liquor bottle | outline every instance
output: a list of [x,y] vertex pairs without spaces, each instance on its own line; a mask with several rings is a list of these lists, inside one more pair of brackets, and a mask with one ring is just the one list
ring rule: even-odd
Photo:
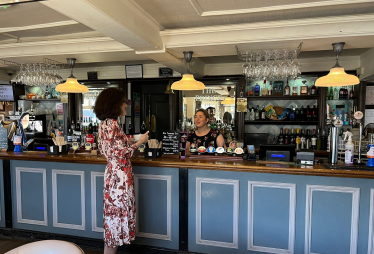
[[266,85],[266,79],[264,79],[263,86],[263,88],[261,90],[261,96],[267,96],[268,94],[268,89]]
[[89,121],[88,132],[89,134],[93,134],[93,126],[91,117],[90,116]]
[[72,120],[71,125],[71,130],[74,131],[75,129],[75,125],[74,120]]
[[250,110],[247,106],[247,112],[245,114],[245,119],[243,120],[248,121],[250,120]]
[[307,120],[306,119],[306,113],[302,104],[300,111],[300,119],[298,120],[303,121]]
[[353,99],[354,93],[353,86],[351,86],[351,89],[349,94],[349,98],[350,100]]
[[272,85],[272,81],[269,82],[268,92],[268,96],[271,96],[272,94],[272,89],[273,89]]
[[344,98],[344,89],[342,86],[339,91],[339,100],[343,100]]
[[291,104],[290,109],[289,117],[290,121],[295,121],[295,109]]
[[80,131],[80,128],[79,117],[76,123],[75,129],[78,131]]
[[298,107],[297,108],[297,104],[295,107],[295,121],[300,121],[301,120],[300,117],[300,111]]
[[261,110],[260,119],[262,120],[266,120],[266,113],[264,105]]
[[317,130],[313,129],[313,134],[311,138],[311,148],[316,150],[317,148],[317,138],[316,131]]
[[336,86],[334,89],[333,99],[336,100],[340,99],[339,98],[339,92]]
[[310,105],[307,105],[306,114],[306,119],[307,121],[311,121],[312,117],[311,110],[309,106]]
[[248,120],[253,121],[255,120],[255,114],[253,106],[252,109],[251,109],[249,118],[251,118]]
[[129,135],[133,135],[133,128],[130,122],[128,125],[128,133]]
[[260,96],[260,86],[257,82],[254,89],[254,96]]
[[306,137],[304,131],[304,129],[302,129],[301,132],[300,145],[300,149],[305,149],[306,147]]
[[333,89],[334,88],[330,87],[329,98],[331,101],[333,98]]
[[147,130],[146,127],[144,120],[143,122],[140,129],[140,133],[142,134],[146,133]]
[[297,128],[296,131],[296,136],[295,140],[296,144],[296,149],[299,150],[300,150],[301,142],[300,130]]
[[312,117],[312,121],[318,121],[318,115],[317,117],[318,112],[316,106],[317,105],[313,105],[312,114],[311,113]]
[[306,131],[306,149],[310,149],[311,147],[311,136],[310,131],[308,128]]
[[310,94],[312,95],[316,95],[317,93],[317,86],[316,88],[314,81],[313,84],[310,90]]
[[298,88],[296,84],[295,84],[292,89],[292,96],[297,96],[298,94]]
[[289,129],[287,127],[285,130],[284,140],[284,144],[286,145],[290,144],[290,137],[288,131],[289,133]]
[[323,129],[321,140],[321,149],[323,150],[327,150],[327,138],[325,134],[325,132]]
[[295,145],[296,141],[295,132],[294,134],[294,129],[291,129],[290,142],[291,145]]
[[280,132],[280,133],[278,137],[278,143],[280,144],[284,144],[283,127],[282,129],[281,127]]
[[344,88],[344,98],[346,101],[349,97],[349,93],[346,85]]
[[259,118],[261,117],[259,117],[260,113],[259,105],[257,105],[255,112],[255,120],[261,120]]
[[287,84],[284,90],[284,95],[289,96],[290,96],[290,87],[288,82],[288,78],[287,80]]
[[320,130],[318,128],[317,133],[317,141],[316,150],[321,150],[322,148],[322,143],[321,140],[322,142],[320,134]]

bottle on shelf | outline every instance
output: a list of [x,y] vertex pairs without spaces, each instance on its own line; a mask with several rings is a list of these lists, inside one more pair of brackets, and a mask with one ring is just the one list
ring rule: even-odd
[[278,137],[278,144],[284,144],[284,140],[283,129],[282,127],[280,130],[280,133]]
[[257,82],[254,89],[254,96],[260,96],[260,86]]
[[317,141],[316,150],[321,150],[322,148],[322,142],[320,134],[320,130],[318,128],[317,133]]
[[298,127],[296,130],[296,136],[295,140],[296,144],[296,149],[299,150],[300,150],[301,146],[301,141],[300,130]]
[[257,105],[255,112],[255,120],[260,120],[260,115],[259,117],[260,113],[259,105]]
[[291,145],[295,145],[296,141],[295,132],[294,134],[294,130],[292,127],[291,132],[290,139],[290,143]]
[[333,98],[333,89],[334,88],[330,87],[330,92],[328,93],[329,95],[328,94],[328,99],[332,100]]
[[313,135],[311,137],[311,149],[312,149],[316,150],[317,148],[317,138],[316,131],[317,130],[313,129]]
[[316,105],[313,105],[312,112],[312,121],[318,121],[318,115],[317,117],[318,111]]
[[300,111],[300,118],[297,120],[301,121],[305,121],[306,115],[305,109],[304,108],[302,104]]
[[284,140],[284,144],[286,145],[290,144],[290,141],[289,130],[287,127],[285,130]]
[[290,108],[289,119],[291,121],[295,121],[296,120],[295,117],[295,109],[291,104]]
[[349,93],[346,85],[344,88],[344,98],[346,101],[349,97]]
[[306,147],[306,138],[305,134],[304,129],[301,129],[301,133],[300,144],[300,149],[305,149]]
[[354,93],[353,86],[351,86],[351,89],[349,94],[349,98],[350,100],[353,99]]
[[247,106],[247,112],[245,114],[245,119],[243,120],[248,121],[250,120],[250,110]]
[[250,121],[254,121],[255,119],[255,114],[254,109],[252,106],[250,113],[249,119]]
[[268,89],[266,85],[266,79],[264,79],[263,86],[263,88],[261,90],[261,96],[267,96],[268,94]]
[[339,91],[339,100],[343,100],[344,98],[344,89],[342,86]]
[[321,149],[323,150],[327,150],[327,136],[326,138],[325,130],[323,130],[321,140]]
[[290,96],[290,88],[289,83],[287,78],[287,84],[284,90],[284,95],[286,96]]
[[268,92],[268,96],[271,96],[272,94],[273,87],[272,86],[272,81],[269,82]]
[[311,121],[312,117],[311,110],[309,106],[310,105],[307,105],[306,112],[306,119],[307,121]]
[[310,90],[310,94],[312,95],[316,95],[317,93],[317,87],[315,86],[315,82],[313,82],[313,84]]
[[295,121],[300,121],[301,120],[300,117],[300,110],[297,106],[296,104],[295,106]]
[[337,87],[335,87],[334,90],[333,98],[334,100],[338,100],[339,98],[339,91]]
[[311,140],[310,129],[307,129],[306,132],[306,149],[310,149],[311,147]]
[[260,120],[266,120],[266,111],[264,106],[263,106],[260,112]]

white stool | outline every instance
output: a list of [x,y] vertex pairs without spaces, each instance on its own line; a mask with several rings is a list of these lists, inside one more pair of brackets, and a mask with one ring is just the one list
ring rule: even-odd
[[5,253],[6,254],[84,254],[83,250],[78,246],[72,243],[58,240],[43,240],[45,241],[40,241],[27,244],[24,245]]

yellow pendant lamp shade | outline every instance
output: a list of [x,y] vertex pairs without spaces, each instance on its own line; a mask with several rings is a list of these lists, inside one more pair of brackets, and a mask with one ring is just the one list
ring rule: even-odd
[[71,74],[67,79],[65,83],[57,85],[56,87],[56,91],[60,92],[73,93],[84,93],[89,91],[87,87],[85,85],[79,84],[77,80],[73,75],[73,68],[75,64],[76,59],[74,58],[67,58],[68,65],[70,66],[71,70]]
[[234,105],[235,103],[235,102],[234,98],[233,98],[229,96],[230,97],[226,97],[224,101],[221,102],[221,104],[226,105]]
[[348,74],[345,72],[343,67],[339,65],[338,59],[341,52],[342,51],[345,44],[344,42],[337,42],[339,43],[334,43],[332,44],[334,52],[335,52],[336,56],[336,62],[335,66],[331,69],[328,75],[321,77],[316,80],[315,86],[320,87],[326,87],[347,86],[356,85],[360,82],[358,78],[356,76]]
[[193,75],[191,74],[184,74],[181,80],[179,81],[174,82],[171,87],[172,90],[201,90],[205,89],[205,85],[201,82],[195,80]]
[[346,86],[355,85],[359,84],[360,80],[356,76],[348,74],[345,72],[343,67],[335,67],[331,69],[329,74],[320,78],[316,80],[315,86],[320,87],[325,87],[342,86]]
[[84,85],[79,84],[76,78],[67,78],[66,82],[62,84],[57,85],[56,87],[56,91],[60,92],[75,93],[84,93],[89,91],[87,87]]

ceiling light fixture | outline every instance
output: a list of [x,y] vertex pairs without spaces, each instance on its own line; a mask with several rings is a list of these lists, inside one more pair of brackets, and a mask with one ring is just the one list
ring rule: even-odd
[[205,85],[201,82],[195,80],[193,74],[190,73],[190,69],[189,64],[192,58],[193,51],[184,51],[183,54],[184,54],[184,58],[187,64],[187,73],[183,75],[182,79],[179,81],[174,82],[171,87],[171,89],[176,90],[203,90],[205,89]]
[[60,92],[73,93],[84,93],[89,91],[87,87],[85,85],[79,84],[77,80],[73,75],[73,70],[76,60],[75,58],[67,58],[67,62],[68,64],[71,68],[71,74],[67,79],[65,83],[57,85],[56,87],[56,91]]
[[227,87],[228,93],[228,97],[226,97],[224,101],[221,102],[221,104],[226,105],[234,105],[235,103],[234,97],[233,99],[230,95],[231,87],[229,86]]
[[335,52],[336,56],[336,62],[335,66],[331,69],[329,74],[325,76],[321,77],[316,80],[315,86],[320,87],[325,87],[346,86],[355,85],[359,84],[360,80],[356,76],[348,74],[345,72],[343,67],[339,65],[338,59],[340,54],[343,49],[345,42],[340,42],[338,43],[334,43],[332,44],[334,52]]

